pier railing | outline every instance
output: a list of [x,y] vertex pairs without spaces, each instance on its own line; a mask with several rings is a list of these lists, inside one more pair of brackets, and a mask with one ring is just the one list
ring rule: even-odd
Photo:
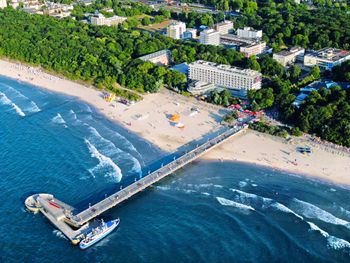
[[117,192],[113,194],[83,211],[75,215],[73,215],[67,218],[72,225],[80,226],[106,211],[115,206],[153,184],[170,174],[181,168],[187,164],[193,161],[208,151],[212,149],[228,139],[232,136],[242,131],[244,127],[239,125],[238,127],[230,128],[220,134],[214,138],[209,140],[190,151],[177,158],[174,157],[174,160],[142,178]]

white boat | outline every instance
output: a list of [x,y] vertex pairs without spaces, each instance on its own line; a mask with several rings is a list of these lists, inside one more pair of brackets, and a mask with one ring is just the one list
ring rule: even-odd
[[120,221],[119,217],[118,219],[112,220],[105,223],[103,220],[101,226],[94,228],[91,232],[87,234],[83,240],[81,241],[79,245],[80,249],[84,250],[103,239],[105,237],[109,234],[119,225]]

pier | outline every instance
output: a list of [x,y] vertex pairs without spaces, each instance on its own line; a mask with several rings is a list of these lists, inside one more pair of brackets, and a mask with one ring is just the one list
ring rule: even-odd
[[[220,134],[204,143],[200,144],[192,150],[185,153],[179,157],[174,157],[173,161],[148,174],[131,184],[82,211],[77,213],[74,208],[56,199],[51,195],[47,194],[40,194],[29,197],[26,201],[26,205],[29,210],[38,210],[43,213],[46,217],[74,243],[78,243],[82,236],[93,227],[93,219],[108,210],[112,208],[138,193],[148,187],[200,157],[202,155],[216,147],[235,135],[242,132],[247,127],[243,126],[236,126],[238,127],[229,128],[222,132]],[[79,230],[73,230],[72,226]]]

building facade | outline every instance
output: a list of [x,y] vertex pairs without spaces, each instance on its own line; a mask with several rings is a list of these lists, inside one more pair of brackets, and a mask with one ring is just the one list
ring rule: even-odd
[[262,37],[262,30],[256,30],[250,27],[245,27],[242,29],[237,29],[237,35],[239,38],[256,39],[261,39]]
[[294,63],[298,60],[302,60],[305,53],[305,49],[303,48],[297,47],[293,47],[293,48],[276,53],[273,54],[273,59],[274,59],[279,63],[285,67]]
[[206,45],[220,45],[220,34],[219,32],[212,29],[205,29],[207,30],[203,30],[200,34],[200,43]]
[[248,58],[254,55],[258,55],[263,53],[265,51],[266,47],[266,42],[255,42],[253,43],[248,45],[242,46],[240,46],[240,52],[244,54],[244,56]]
[[189,79],[194,80],[210,83],[218,86],[227,88],[231,90],[233,94],[237,96],[244,97],[247,95],[247,91],[253,89],[260,89],[262,76],[259,72],[253,70],[245,69],[238,68],[227,65],[221,65],[214,63],[200,60],[189,64]]
[[183,22],[176,21],[178,22],[174,22],[168,25],[167,30],[167,36],[174,39],[179,39],[183,38],[183,35],[186,30],[186,24]]
[[339,65],[348,60],[350,60],[350,53],[349,51],[331,48],[325,48],[318,51],[312,52],[305,54],[304,59],[304,66],[314,66],[316,65],[320,67],[320,69],[325,70],[332,70],[333,67]]
[[144,61],[148,61],[161,66],[168,66],[171,62],[171,51],[167,49],[163,50],[161,50],[154,53],[152,53],[138,58]]
[[233,22],[231,21],[223,21],[223,22],[215,24],[214,25],[214,29],[220,33],[221,35],[228,34],[232,31],[233,27]]
[[197,30],[193,28],[187,28],[185,32],[183,34],[183,39],[193,39],[197,38]]
[[5,0],[0,0],[0,8],[6,8],[7,6],[7,1]]
[[107,18],[102,14],[98,13],[91,17],[91,24],[96,25],[104,25],[108,26],[117,25],[121,23],[127,19],[125,17],[115,16],[108,18]]

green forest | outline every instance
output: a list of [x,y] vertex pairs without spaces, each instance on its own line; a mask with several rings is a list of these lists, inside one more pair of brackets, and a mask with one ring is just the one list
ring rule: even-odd
[[[186,75],[138,59],[138,57],[166,48],[171,50],[174,63],[191,62],[199,59],[253,69],[262,72],[265,78],[263,90],[248,93],[252,110],[267,109],[275,109],[279,111],[281,120],[294,125],[304,132],[314,133],[323,138],[342,145],[350,146],[350,90],[333,89],[316,91],[297,109],[293,104],[300,88],[321,77],[319,68],[314,66],[308,76],[300,80],[301,68],[294,66],[286,70],[269,55],[247,58],[237,51],[214,46],[207,46],[192,42],[171,39],[159,34],[133,28],[123,24],[111,27],[90,25],[68,18],[59,20],[48,16],[33,15],[8,8],[0,11],[0,56],[22,61],[34,65],[39,65],[45,69],[62,74],[73,80],[82,80],[101,88],[115,89],[115,83],[140,92],[156,92],[164,86],[173,89],[186,90]],[[288,2],[268,6],[259,0],[259,8],[252,8],[250,12],[244,11],[241,17],[236,18],[235,27],[249,25],[264,29],[266,34],[264,36],[277,50],[284,46],[299,45],[314,48],[326,46],[348,48],[350,41],[350,19],[341,13],[342,8],[322,8],[310,11],[303,5],[297,6]],[[323,75],[338,81],[350,81],[350,61]],[[213,103],[227,106],[238,101],[226,92],[214,93],[207,99]],[[295,37],[308,40],[302,43],[296,42]],[[291,29],[290,34],[285,32],[281,34],[287,28]],[[322,30],[328,26],[332,26],[332,30]],[[118,5],[113,8],[118,11],[122,7]],[[195,21],[190,15],[187,19]],[[270,24],[273,30],[267,30]],[[337,11],[338,17],[334,16]]]

